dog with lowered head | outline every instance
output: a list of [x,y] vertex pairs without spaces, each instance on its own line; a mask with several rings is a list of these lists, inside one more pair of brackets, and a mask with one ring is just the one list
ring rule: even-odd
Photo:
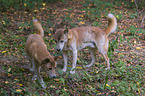
[[67,30],[69,29],[60,29],[56,30],[55,34],[54,39],[56,43],[56,48],[58,51],[62,51],[63,55],[64,62],[64,66],[62,70],[65,72],[66,72],[67,68],[67,54],[68,50],[71,50],[73,54],[73,61],[72,68],[70,72],[72,74],[76,73],[74,69],[76,68],[77,56],[78,51],[84,49],[82,48],[88,47],[91,55],[92,55],[92,60],[90,64],[85,66],[88,67],[92,66],[95,61],[96,50],[98,49],[99,51],[104,57],[107,62],[107,68],[105,69],[110,69],[110,65],[108,55],[107,57],[108,47],[109,40],[108,39],[108,35],[116,31],[117,26],[117,22],[116,18],[113,14],[109,13],[107,17],[108,19],[108,28],[105,30],[100,29],[99,27],[90,26],[84,27],[80,27],[74,28]]
[[36,76],[37,77],[39,81],[43,88],[46,88],[46,86],[43,80],[40,75],[40,68],[44,69],[44,71],[47,71],[51,78],[52,77],[56,77],[55,68],[57,64],[56,62],[57,58],[57,56],[54,57],[48,52],[47,47],[44,42],[43,38],[44,34],[44,31],[40,23],[37,19],[34,19],[33,22],[33,24],[36,30],[37,30],[36,33],[37,34],[33,34],[29,35],[27,41],[25,45],[25,50],[28,58],[31,62],[31,66],[30,70],[34,72],[35,75],[33,76],[32,80],[34,80]]

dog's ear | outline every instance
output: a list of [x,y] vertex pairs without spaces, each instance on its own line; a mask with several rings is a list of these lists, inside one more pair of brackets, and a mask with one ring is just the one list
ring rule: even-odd
[[46,64],[50,62],[49,58],[46,58],[42,60],[42,64]]
[[64,29],[64,34],[67,34],[68,32],[68,28],[66,27],[65,31]]
[[53,26],[52,30],[54,34],[56,31],[56,30]]

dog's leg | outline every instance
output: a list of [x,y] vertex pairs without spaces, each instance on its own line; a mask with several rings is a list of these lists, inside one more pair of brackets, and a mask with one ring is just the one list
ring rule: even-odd
[[31,59],[30,71],[34,72],[33,73],[32,81],[33,79],[33,81],[37,79],[37,75],[35,74],[34,69],[35,63],[33,59]]
[[30,59],[30,71],[33,71],[34,69],[32,61]]
[[76,73],[75,72],[76,65],[77,59],[77,50],[73,50],[73,63],[72,68],[70,72],[72,74]]
[[30,71],[33,71],[34,68],[33,67],[32,60],[31,59],[27,54],[26,52],[27,58],[30,62]]
[[[39,81],[43,88],[46,88],[46,86],[43,80],[40,75],[40,70],[41,66],[38,66],[40,65],[34,62],[36,64],[34,65],[33,63],[34,68],[34,72],[36,75]],[[34,74],[34,76],[35,76],[35,75]]]
[[90,64],[88,65],[85,66],[88,67],[89,67],[93,65],[95,61],[96,53],[96,48],[89,48],[91,56],[92,56],[92,60]]
[[106,70],[109,69],[110,69],[110,65],[109,60],[107,53],[103,53],[103,55],[105,59],[107,62],[107,66]]
[[101,47],[98,48],[99,51],[104,57],[107,62],[107,66],[106,70],[109,69],[110,69],[110,65],[109,60],[107,53],[107,48]]
[[67,68],[67,52],[69,51],[64,51],[62,52],[64,61],[64,66],[62,70],[64,72],[66,72]]

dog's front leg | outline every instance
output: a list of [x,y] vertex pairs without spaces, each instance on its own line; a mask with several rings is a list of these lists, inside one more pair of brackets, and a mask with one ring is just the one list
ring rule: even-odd
[[72,74],[76,73],[75,72],[76,65],[77,61],[77,50],[73,50],[73,63],[72,68],[70,72]]
[[40,68],[41,68],[37,63],[34,67],[34,72],[36,75],[39,81],[43,88],[46,88],[46,86],[43,80],[40,75]]
[[62,70],[64,72],[66,72],[67,68],[67,52],[69,51],[62,51],[64,62],[64,66]]

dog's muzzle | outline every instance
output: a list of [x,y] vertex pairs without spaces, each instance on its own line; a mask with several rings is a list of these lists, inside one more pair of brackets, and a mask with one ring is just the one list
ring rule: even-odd
[[62,49],[57,49],[57,51],[60,51]]
[[56,76],[52,76],[52,78],[56,78]]

